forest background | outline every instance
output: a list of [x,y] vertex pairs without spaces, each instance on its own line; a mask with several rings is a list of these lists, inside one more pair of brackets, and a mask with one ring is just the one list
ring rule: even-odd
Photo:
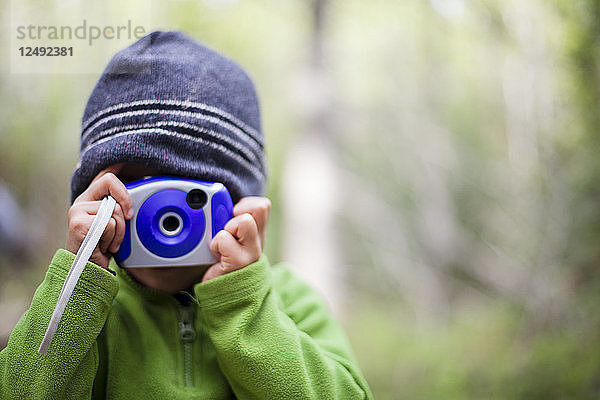
[[[178,29],[231,57],[246,68],[255,81],[261,101],[269,167],[268,195],[274,203],[266,251],[272,262],[286,261],[322,292],[347,331],[357,357],[377,399],[600,399],[600,132],[600,1],[594,0],[282,0],[229,0],[100,2],[12,0],[1,4],[4,31],[0,43],[5,59],[0,68],[0,349],[29,303],[55,250],[64,244],[70,177],[78,156],[80,121],[87,97],[114,50],[133,42],[110,43],[100,40],[88,47],[94,51],[76,71],[65,57],[51,65],[41,57],[24,58],[18,54],[15,23],[43,21],[77,23],[99,8],[105,21],[117,24],[128,18],[150,29]],[[90,49],[77,42],[74,51]]]

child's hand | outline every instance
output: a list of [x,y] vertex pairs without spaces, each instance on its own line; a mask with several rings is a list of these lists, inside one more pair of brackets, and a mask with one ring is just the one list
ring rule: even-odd
[[68,213],[68,227],[66,245],[66,249],[76,254],[87,234],[98,211],[102,200],[107,195],[111,195],[117,202],[113,214],[96,248],[93,252],[90,261],[108,270],[111,253],[117,252],[124,237],[125,231],[125,220],[133,217],[132,200],[124,185],[115,175],[122,165],[114,165],[104,170],[98,174],[87,189],[75,200]]
[[208,269],[203,278],[203,282],[242,268],[257,261],[260,257],[264,244],[267,224],[271,207],[271,201],[264,197],[244,197],[235,206],[233,212],[234,217],[225,226],[213,239],[210,245],[210,250],[219,261]]

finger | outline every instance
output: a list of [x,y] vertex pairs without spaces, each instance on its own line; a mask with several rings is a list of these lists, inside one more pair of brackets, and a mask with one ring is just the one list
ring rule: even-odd
[[94,219],[94,216],[91,216],[85,213],[80,213],[76,215],[69,218],[68,225],[68,234],[69,250],[75,253],[77,252],[82,242],[89,231],[90,228]]
[[133,215],[132,202],[131,197],[124,184],[118,179],[114,173],[110,172],[104,172],[103,175],[98,177],[76,200],[76,202],[102,200],[107,195],[111,195],[121,206],[124,212],[124,214],[129,220]]
[[[85,228],[87,232],[98,212],[102,201],[83,201],[73,205],[69,210],[68,217],[70,221],[80,222],[84,221],[87,225]],[[113,245],[111,242],[109,249],[112,253],[115,248],[117,249],[114,252],[118,251],[118,248],[123,239],[125,232],[125,219],[123,215],[122,209],[117,202],[112,216],[116,222],[116,232]],[[89,217],[84,219],[78,218],[82,215]]]
[[108,269],[110,258],[103,254],[98,247],[95,248],[93,252],[91,257],[90,257],[89,261],[109,271],[109,267]]
[[263,248],[265,240],[267,227],[271,209],[271,202],[267,197],[249,196],[241,199],[235,206],[233,211],[233,215],[236,216],[246,213],[250,213],[255,220],[258,228],[259,235],[261,242],[261,248]]
[[202,279],[202,283],[207,281],[224,275],[237,269],[238,269],[242,268],[231,269],[223,266],[222,262],[218,262],[214,264],[205,272],[205,273]]
[[218,250],[218,241],[217,237],[221,234],[220,230],[211,241],[209,245],[209,249],[213,255],[217,260],[221,260],[221,254]]
[[125,220],[121,206],[117,203],[113,212],[112,218],[116,221],[115,235],[108,249],[112,253],[116,253],[119,249],[125,235],[126,225]]
[[69,216],[74,215],[81,213],[86,213],[84,214],[95,216],[98,212],[99,208],[101,204],[101,201],[79,201],[81,202],[74,203],[72,207],[70,208],[69,212]]
[[68,211],[68,217],[69,230],[73,222],[82,222],[78,219],[82,216],[92,216],[96,215],[100,206],[101,202],[97,201],[83,201],[85,202],[74,203]]
[[119,163],[110,166],[99,172],[94,178],[90,184],[91,185],[92,184],[101,178],[108,173],[112,173],[116,176],[121,170],[125,164],[126,163]]
[[224,275],[220,262],[214,264],[207,270],[202,279],[202,282],[205,282],[220,276]]
[[220,259],[219,259],[223,273],[227,273],[243,267],[255,261],[253,258],[254,254],[243,247],[228,231],[220,231],[214,239],[216,251],[220,255]]
[[239,243],[246,247],[260,246],[260,240],[258,236],[258,228],[255,220],[249,213],[245,213],[231,219],[225,226],[224,230],[228,232],[239,241]]
[[[112,192],[118,192],[119,181],[114,173],[103,170],[97,175],[87,188],[75,201],[93,201],[100,200],[107,195],[111,194],[111,186],[115,186]],[[121,185],[124,186],[121,181]]]
[[240,256],[243,252],[243,247],[232,235],[232,234],[224,230],[218,232],[216,236],[212,240],[209,248],[218,261],[222,261],[226,258],[230,261],[241,258]]
[[116,223],[115,219],[111,217],[108,223],[102,236],[101,237],[98,245],[102,253],[107,253],[108,248],[112,242],[114,238],[116,229]]

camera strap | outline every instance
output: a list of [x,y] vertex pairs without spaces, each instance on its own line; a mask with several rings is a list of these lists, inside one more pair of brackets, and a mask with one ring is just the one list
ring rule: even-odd
[[97,214],[77,253],[60,292],[57,302],[38,352],[46,355],[49,346],[56,331],[65,309],[75,287],[87,263],[98,243],[111,217],[116,204],[115,199],[110,196],[106,196],[102,201]]

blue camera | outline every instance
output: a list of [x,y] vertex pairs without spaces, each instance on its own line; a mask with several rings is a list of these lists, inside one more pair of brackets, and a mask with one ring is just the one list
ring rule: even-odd
[[217,261],[208,248],[212,239],[233,216],[233,205],[229,193],[223,184],[183,178],[162,176],[145,178],[125,185],[133,200],[134,217],[126,222],[125,236],[119,250],[113,257],[122,268],[209,265]]

